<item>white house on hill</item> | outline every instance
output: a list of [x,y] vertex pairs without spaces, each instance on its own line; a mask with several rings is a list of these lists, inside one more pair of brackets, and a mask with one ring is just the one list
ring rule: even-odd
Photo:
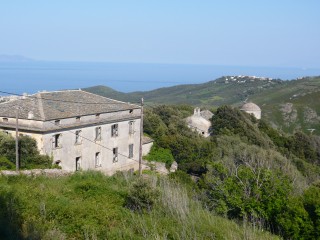
[[193,115],[186,118],[185,120],[186,122],[188,127],[196,131],[203,136],[206,137],[210,136],[211,121],[210,121],[213,115],[214,114],[207,110],[201,111],[200,110],[198,107],[194,109],[194,113]]
[[14,135],[15,131],[16,113],[16,109],[18,106],[19,118],[19,134],[28,135],[36,139],[40,152],[53,157],[54,163],[60,165],[62,169],[70,171],[94,169],[110,174],[118,170],[138,169],[140,134],[141,106],[118,101],[83,91],[79,90],[69,90],[65,91],[42,92],[20,99],[0,104],[0,129],[10,134]]

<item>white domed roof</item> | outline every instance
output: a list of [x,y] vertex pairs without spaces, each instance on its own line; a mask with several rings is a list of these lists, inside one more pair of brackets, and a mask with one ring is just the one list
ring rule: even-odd
[[245,103],[241,108],[240,110],[247,111],[261,111],[260,107],[257,105],[251,102],[247,103]]

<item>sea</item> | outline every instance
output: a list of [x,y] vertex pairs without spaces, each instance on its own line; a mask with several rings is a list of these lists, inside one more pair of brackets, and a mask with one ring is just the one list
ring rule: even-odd
[[[79,89],[93,86],[102,85],[109,87],[122,92],[145,91],[182,84],[193,84],[202,83],[217,79],[222,76],[239,75],[245,75],[263,77],[268,77],[276,79],[289,80],[295,79],[306,76],[320,76],[320,69],[300,68],[264,67],[235,66],[202,65],[180,64],[162,64],[140,63],[121,63],[99,62],[61,62],[39,61],[27,61],[25,62],[0,62],[0,91],[17,94],[27,93],[30,94],[42,91],[49,91],[71,89]],[[1,92],[0,95],[7,95]]]

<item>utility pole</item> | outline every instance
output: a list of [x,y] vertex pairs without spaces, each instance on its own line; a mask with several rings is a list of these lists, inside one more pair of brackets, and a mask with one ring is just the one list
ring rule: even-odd
[[140,138],[139,155],[139,176],[143,175],[142,174],[142,146],[143,140],[142,142],[143,134],[143,109],[144,101],[142,97],[141,100],[141,112],[140,129]]
[[16,143],[15,141],[16,145],[15,143],[16,147],[16,171],[19,171],[19,151],[18,146],[19,148],[18,140],[19,142],[18,137],[19,136],[18,129],[18,119],[19,109],[17,106],[16,111],[16,130],[15,128],[16,132]]

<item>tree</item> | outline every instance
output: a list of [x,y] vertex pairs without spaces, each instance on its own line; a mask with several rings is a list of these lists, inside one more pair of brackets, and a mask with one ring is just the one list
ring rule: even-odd
[[[20,136],[19,139],[19,152],[20,168],[24,169],[37,168],[52,168],[52,160],[49,156],[45,155],[41,155],[38,149],[37,150],[37,145],[36,140],[28,136]],[[16,152],[15,147],[15,139],[10,135],[5,134],[0,132],[0,156],[1,156],[9,160],[13,165],[7,165],[7,167],[13,169],[15,165]]]

